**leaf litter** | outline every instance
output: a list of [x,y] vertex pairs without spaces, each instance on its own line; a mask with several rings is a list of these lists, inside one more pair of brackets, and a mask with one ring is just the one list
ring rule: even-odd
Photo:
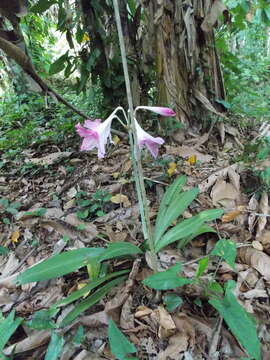
[[[103,247],[107,244],[123,241],[139,245],[142,241],[140,218],[132,176],[131,165],[126,147],[121,141],[116,149],[102,163],[90,154],[60,151],[56,153],[53,147],[45,156],[29,152],[27,161],[38,167],[39,171],[33,175],[29,173],[14,178],[14,169],[0,178],[5,197],[20,203],[21,207],[8,225],[1,222],[0,246],[7,248],[9,252],[0,256],[0,309],[5,317],[13,310],[26,321],[33,320],[36,313],[42,310],[48,311],[57,301],[73,293],[86,278],[86,271],[82,269],[63,277],[43,282],[17,286],[15,280],[19,273],[54,254],[70,249],[89,247]],[[244,183],[245,168],[241,164],[234,162],[234,149],[226,149],[226,135],[240,152],[241,135],[234,127],[225,125],[219,130],[222,141],[218,148],[209,134],[176,144],[167,145],[161,158],[168,166],[158,162],[143,161],[153,219],[156,215],[160,198],[166,184],[180,174],[189,176],[185,190],[197,185],[201,193],[184,214],[184,218],[188,218],[202,210],[218,207],[226,210],[221,221],[217,221],[216,228],[220,237],[235,242],[237,249],[236,267],[232,268],[223,261],[217,265],[214,259],[210,261],[201,281],[206,281],[214,271],[218,283],[233,279],[237,283],[234,293],[241,305],[257,319],[259,335],[262,345],[263,359],[267,359],[270,349],[270,338],[265,335],[269,330],[270,238],[268,193],[246,195]],[[144,259],[138,257],[134,262],[130,259],[119,259],[109,263],[111,270],[133,269],[125,282],[117,286],[101,300],[81,315],[61,332],[65,342],[61,359],[112,359],[107,337],[108,320],[111,316],[122,331],[136,347],[138,359],[233,359],[247,356],[223,320],[207,304],[204,289],[197,284],[189,284],[177,289],[157,293],[143,285],[141,280],[152,273]],[[184,263],[183,272],[187,278],[195,278],[199,261],[213,250],[218,239],[215,233],[208,233],[193,240],[184,248],[180,250],[173,244],[159,253],[159,268],[164,271],[179,262]],[[50,341],[51,331],[30,329],[24,324],[19,326],[3,353],[7,355],[14,354],[14,359],[22,359],[25,355],[41,359]],[[102,216],[90,215],[84,219],[77,217],[79,193],[85,201],[90,199],[99,190],[105,190],[114,196],[104,205]],[[163,300],[166,294],[174,294],[182,298],[181,305],[171,312],[166,309]],[[84,330],[84,339],[75,346],[72,340],[81,326]],[[64,317],[65,309],[62,315],[56,314],[52,318],[57,324]]]

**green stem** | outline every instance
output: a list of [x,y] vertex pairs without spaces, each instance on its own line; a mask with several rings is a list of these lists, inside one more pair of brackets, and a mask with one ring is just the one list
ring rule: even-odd
[[129,117],[130,121],[129,132],[129,137],[131,149],[132,162],[133,166],[136,189],[138,198],[141,217],[144,237],[144,239],[148,242],[151,254],[152,265],[155,272],[157,271],[157,259],[154,247],[153,237],[152,232],[150,220],[150,214],[146,194],[144,183],[143,171],[140,156],[137,140],[135,123],[134,118],[133,104],[128,69],[127,64],[125,47],[124,40],[121,23],[120,14],[119,8],[117,0],[113,0],[116,21],[118,33],[120,47],[123,67],[129,110]]

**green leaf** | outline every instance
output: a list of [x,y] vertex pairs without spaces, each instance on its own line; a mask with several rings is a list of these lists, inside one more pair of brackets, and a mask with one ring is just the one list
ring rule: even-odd
[[226,239],[220,239],[216,244],[214,248],[211,252],[210,255],[215,255],[220,257],[226,261],[234,270],[235,268],[235,261],[237,253],[237,250],[236,245],[233,241]]
[[65,342],[63,336],[58,335],[57,333],[53,332],[51,338],[48,348],[46,353],[45,360],[57,360],[59,356],[60,356]]
[[164,234],[162,238],[156,243],[155,247],[155,251],[158,252],[164,247],[176,241],[187,237],[190,236],[199,229],[203,222],[197,215],[191,218],[183,220],[183,221],[175,226]]
[[18,276],[17,279],[18,284],[23,284],[31,282],[48,280],[52,278],[59,277],[74,271],[84,266],[86,266],[89,261],[99,257],[103,254],[105,248],[83,248],[69,251],[56,255],[28,269]]
[[192,283],[192,280],[186,278],[182,278],[177,274],[181,271],[182,267],[183,266],[179,263],[168,269],[168,270],[151,275],[145,279],[143,280],[143,284],[151,288],[158,290],[169,290],[174,289],[181,286]]
[[182,188],[186,181],[186,176],[182,176],[180,177],[179,177],[167,188],[165,193],[163,197],[162,198],[159,208],[156,220],[156,228],[160,227],[160,223],[164,217],[165,214],[170,204],[174,198],[175,195],[179,194],[182,190]]
[[77,330],[72,341],[75,344],[79,344],[77,345],[81,344],[84,339],[85,335],[84,333],[84,329],[82,325],[80,325]]
[[7,316],[9,317],[3,318],[0,312],[0,350],[1,352],[4,348],[9,339],[16,330],[18,326],[22,323],[23,318],[14,318],[15,316],[15,312],[14,310]]
[[120,256],[133,255],[137,254],[141,254],[142,252],[139,248],[131,243],[127,242],[116,242],[114,243],[110,243],[103,253],[100,258],[100,261],[102,261],[114,258]]
[[207,233],[216,233],[216,230],[212,227],[206,224],[202,224],[198,229],[198,230],[194,232],[188,237],[181,239],[178,244],[177,247],[180,249],[184,247],[191,241],[198,236]]
[[52,308],[58,307],[61,306],[66,305],[78,299],[86,294],[106,281],[113,278],[127,273],[130,270],[124,270],[116,272],[115,272],[104,277],[96,280],[92,281],[88,284],[82,288],[78,290],[73,292],[68,296],[64,299],[59,300],[59,301],[52,306]]
[[84,209],[86,210],[77,211],[77,212],[76,214],[79,219],[86,219],[88,217],[89,213],[89,209]]
[[50,8],[53,4],[57,3],[58,0],[49,0],[45,1],[43,0],[39,0],[37,3],[30,8],[30,12],[31,12],[35,13],[40,14],[44,12]]
[[234,281],[229,281],[225,293],[225,297],[221,300],[217,298],[210,299],[209,302],[219,313],[224,319],[230,329],[234,335],[240,343],[246,350],[250,357],[259,360],[261,359],[260,343],[257,336],[255,323],[251,317],[251,314],[248,314],[245,310],[238,302],[236,298],[232,292],[230,286]]
[[63,327],[67,325],[83,312],[90,308],[90,307],[98,302],[112,289],[122,282],[127,278],[127,276],[123,276],[113,280],[99,289],[82,301],[77,305],[75,307],[72,311],[70,311],[62,321],[59,327]]
[[182,305],[183,301],[181,297],[176,294],[170,293],[171,294],[167,294],[163,297],[163,301],[166,306],[167,311],[171,312],[175,310],[178,307]]
[[158,243],[159,240],[164,233],[174,220],[178,218],[191,203],[196,197],[200,191],[196,188],[187,191],[180,194],[174,194],[174,198],[172,199],[170,204],[169,204],[167,209],[164,213],[162,218],[156,223],[154,238],[155,243]]
[[55,323],[51,320],[51,317],[55,315],[58,312],[55,310],[42,310],[35,312],[33,318],[25,323],[28,327],[39,330],[52,329],[56,327]]
[[16,215],[18,212],[19,211],[15,208],[11,207],[7,207],[6,210],[6,212],[12,214],[12,215]]
[[207,269],[209,261],[209,257],[207,256],[205,257],[199,261],[198,268],[196,272],[196,273],[195,277],[198,278],[202,275],[203,272]]
[[23,214],[23,217],[28,216],[33,216],[40,217],[44,215],[47,211],[47,209],[45,208],[40,208],[32,211],[26,212]]
[[67,61],[69,52],[67,51],[65,54],[58,58],[55,62],[50,65],[49,74],[49,75],[53,75],[60,72],[60,71],[64,70],[66,62]]
[[118,329],[116,325],[112,319],[109,320],[108,334],[109,342],[112,354],[118,359],[122,360],[127,359],[127,355],[131,353],[136,353],[137,351],[136,347],[131,343],[129,341],[125,335]]
[[10,250],[8,248],[1,246],[0,247],[0,253],[1,255],[5,255],[9,253]]

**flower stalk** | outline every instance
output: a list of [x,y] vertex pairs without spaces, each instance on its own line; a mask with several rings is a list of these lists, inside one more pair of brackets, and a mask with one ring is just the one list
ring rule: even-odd
[[149,245],[153,270],[157,273],[157,259],[154,247],[153,237],[150,219],[150,213],[145,190],[143,172],[137,138],[136,134],[136,127],[133,108],[133,103],[129,76],[127,64],[125,47],[124,40],[121,23],[120,14],[119,8],[117,0],[113,0],[116,21],[118,34],[122,60],[126,89],[127,96],[129,109],[129,124],[128,128],[129,138],[131,148],[132,166],[133,164],[134,175],[139,204],[141,218],[144,238]]

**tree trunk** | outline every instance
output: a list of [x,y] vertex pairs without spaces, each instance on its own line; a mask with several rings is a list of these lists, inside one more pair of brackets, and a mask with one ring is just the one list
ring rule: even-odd
[[221,104],[215,100],[225,100],[225,91],[219,59],[216,49],[213,29],[220,15],[227,12],[220,0],[140,0],[145,12],[145,42],[143,48],[147,53],[144,57],[152,57],[156,67],[158,95],[158,103],[162,105],[170,105],[176,109],[178,119],[184,123],[192,123],[196,122],[201,124],[208,111],[218,114],[224,110]]

